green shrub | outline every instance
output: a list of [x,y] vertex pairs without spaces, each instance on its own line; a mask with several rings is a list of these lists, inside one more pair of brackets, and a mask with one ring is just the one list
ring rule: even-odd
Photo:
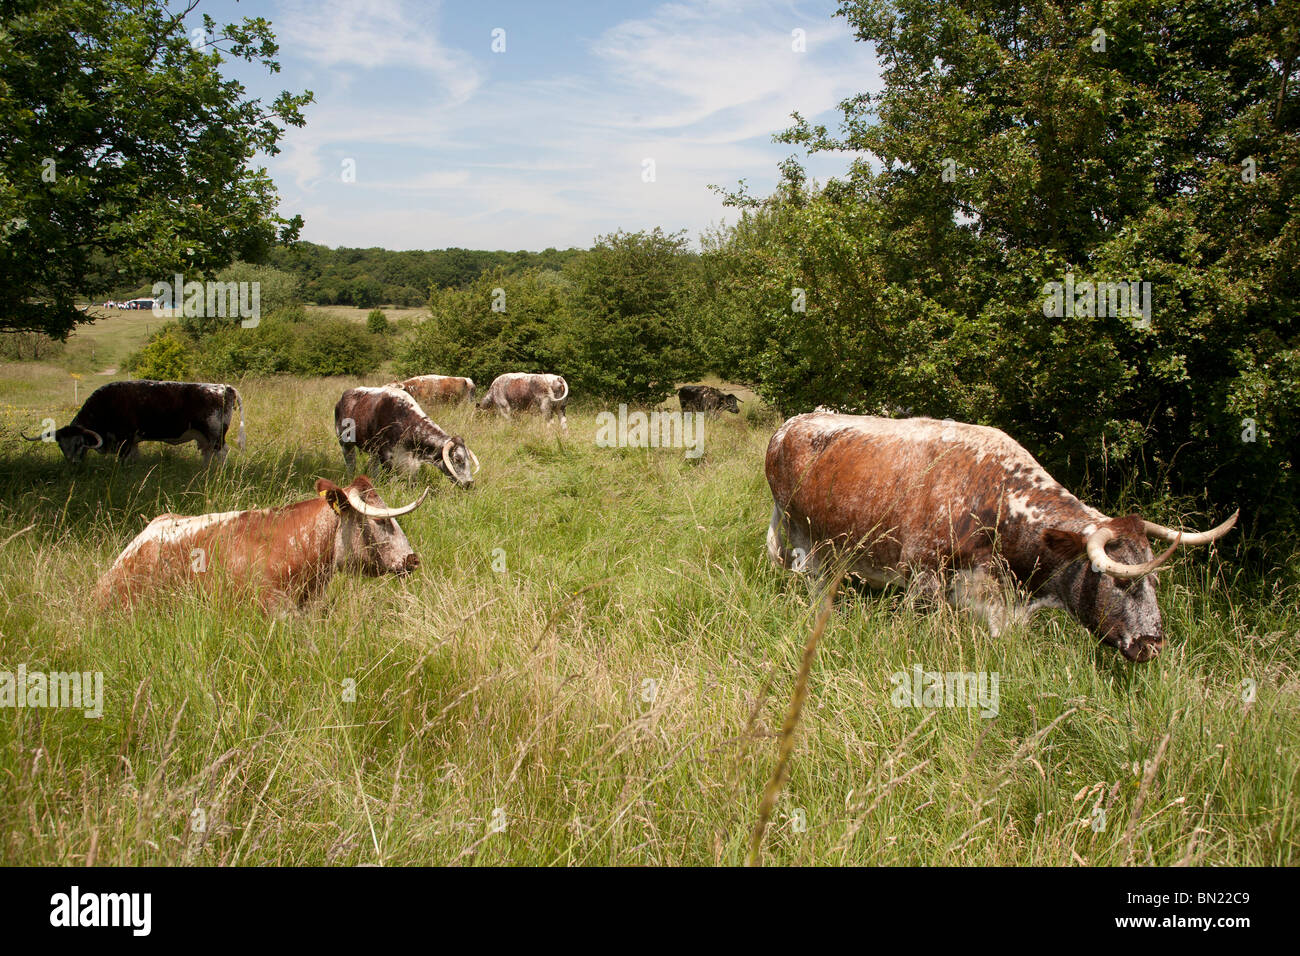
[[382,335],[390,331],[391,325],[386,315],[382,309],[376,308],[370,311],[367,317],[367,330],[373,334]]
[[171,381],[185,380],[190,376],[193,365],[192,350],[184,334],[175,323],[168,323],[152,335],[147,344],[139,351],[130,356],[126,363],[127,369],[138,378]]

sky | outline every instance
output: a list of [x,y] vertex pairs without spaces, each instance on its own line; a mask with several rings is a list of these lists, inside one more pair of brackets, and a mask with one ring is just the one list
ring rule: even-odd
[[754,194],[767,195],[778,180],[777,163],[796,153],[819,181],[846,171],[850,157],[841,154],[805,157],[797,148],[771,141],[795,111],[836,128],[840,100],[881,86],[872,49],[855,39],[831,0],[801,3],[748,0],[652,2],[476,2],[472,0],[216,0],[202,3],[186,24],[197,27],[204,11],[221,24],[253,15],[268,18],[281,45],[279,74],[231,60],[222,68],[267,102],[281,90],[315,92],[302,129],[288,128],[277,156],[260,157],[278,186],[282,214],[304,216],[303,239],[327,245],[397,249],[472,248],[517,250],[590,246],[596,236],[620,229],[685,230],[692,242],[706,229],[737,217],[708,186],[735,187],[742,178]]

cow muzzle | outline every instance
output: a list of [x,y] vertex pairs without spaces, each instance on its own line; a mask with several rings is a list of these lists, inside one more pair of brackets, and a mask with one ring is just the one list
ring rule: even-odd
[[1126,659],[1135,663],[1145,663],[1155,658],[1161,653],[1163,646],[1163,637],[1159,635],[1143,635],[1136,637],[1128,637],[1120,638],[1116,643],[1119,649]]

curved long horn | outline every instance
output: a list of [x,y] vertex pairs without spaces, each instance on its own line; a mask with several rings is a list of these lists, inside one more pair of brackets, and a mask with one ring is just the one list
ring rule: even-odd
[[102,436],[94,430],[82,426],[82,430],[93,436],[96,440],[96,444],[92,446],[88,446],[90,450],[95,450],[101,448],[104,442]]
[[455,475],[455,469],[450,459],[449,452],[452,441],[445,441],[442,447],[442,458],[447,470],[450,475]]
[[466,445],[466,450],[470,457],[474,466],[474,474],[477,474],[481,467],[476,455]]
[[38,441],[42,440],[41,436],[31,437],[27,436],[24,432],[20,430],[20,436],[25,440],[32,442]]
[[1235,524],[1239,516],[1239,508],[1225,521],[1213,529],[1203,532],[1186,533],[1165,527],[1148,521],[1144,521],[1144,527],[1147,535],[1167,541],[1175,541],[1181,537],[1181,543],[1185,545],[1200,545],[1209,543],[1225,535]]
[[1133,580],[1143,577],[1157,569],[1169,559],[1180,544],[1177,534],[1168,550],[1150,561],[1134,565],[1124,564],[1109,557],[1105,551],[1105,545],[1116,536],[1114,530],[1104,526],[1099,528],[1087,539],[1086,550],[1094,569],[1100,573],[1105,573],[1122,580]]
[[427,486],[415,502],[398,508],[382,508],[369,505],[363,500],[359,491],[349,486],[343,490],[351,506],[365,517],[379,519],[395,518],[409,513],[416,509],[423,501],[429,492]]

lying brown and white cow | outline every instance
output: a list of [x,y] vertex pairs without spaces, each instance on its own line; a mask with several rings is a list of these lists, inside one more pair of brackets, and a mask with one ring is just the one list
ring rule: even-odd
[[[53,436],[69,463],[80,462],[89,449],[105,454],[116,452],[122,461],[138,457],[138,443],[142,441],[160,441],[174,445],[195,441],[205,462],[224,459],[226,453],[225,436],[233,419],[235,406],[239,406],[240,420],[237,444],[241,451],[245,445],[242,400],[235,387],[224,384],[134,380],[107,383],[93,392],[70,423],[54,432]],[[43,436],[23,436],[27,441],[39,441]]]
[[266,611],[297,608],[320,592],[338,569],[376,576],[387,573],[406,574],[418,567],[419,560],[395,519],[416,509],[428,494],[427,488],[416,502],[400,508],[388,508],[367,477],[359,476],[344,489],[323,478],[316,482],[318,497],[279,508],[191,516],[161,515],[154,520],[123,550],[95,587],[99,606],[132,606],[168,590],[195,586],[209,591],[226,587],[233,596],[254,598]]
[[431,420],[411,395],[396,386],[360,387],[346,390],[335,407],[336,433],[349,471],[354,471],[357,446],[378,458],[385,469],[395,464],[409,474],[415,474],[422,463],[431,463],[460,486],[470,487],[479,468],[479,462],[460,436],[450,436]]
[[503,374],[494,379],[478,406],[482,410],[495,408],[504,418],[510,418],[513,411],[527,411],[535,409],[541,413],[549,425],[553,415],[558,412],[561,428],[567,430],[566,409],[569,396],[569,388],[564,378],[556,374],[511,372]]
[[741,401],[733,394],[723,392],[715,387],[704,385],[686,385],[678,389],[679,404],[683,411],[714,413],[724,410],[739,414],[738,402]]
[[438,404],[454,404],[462,402],[472,402],[474,398],[475,384],[471,378],[430,374],[409,378],[400,382],[392,383],[391,387],[400,387],[414,398],[421,406],[428,407]]
[[[1131,661],[1146,661],[1161,652],[1163,634],[1153,572],[1169,558],[1178,544],[1205,544],[1231,530],[1238,514],[1207,533],[1183,533],[1132,516],[1112,518],[1084,504],[1055,481],[1028,452],[999,429],[924,418],[896,419],[812,412],[789,419],[772,436],[766,454],[766,475],[775,500],[767,548],[777,566],[823,574],[836,555],[844,555],[850,571],[874,586],[910,580],[931,597],[975,605],[996,635],[1012,610],[1001,600],[1002,585],[1017,584],[1033,595],[1025,613],[1048,607],[1063,608]],[[1174,543],[1167,551],[1153,559],[1148,536]]]

